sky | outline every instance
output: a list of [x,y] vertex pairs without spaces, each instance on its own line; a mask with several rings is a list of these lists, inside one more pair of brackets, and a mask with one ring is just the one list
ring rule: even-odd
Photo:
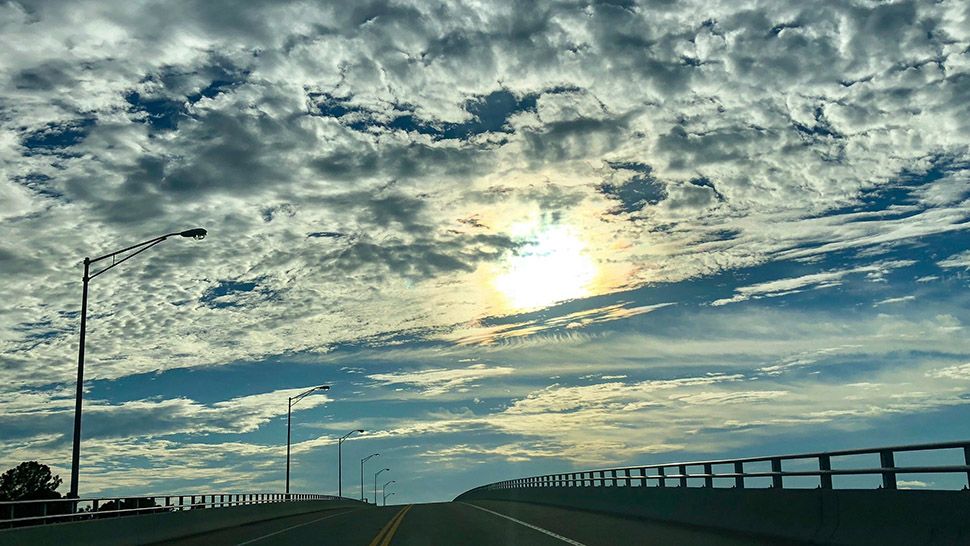
[[[54,0],[0,2],[0,385],[0,470],[36,459],[69,480],[83,261],[174,230],[205,227],[206,240],[174,238],[90,281],[80,490],[83,495],[282,491],[288,398],[318,384],[332,386],[292,407],[293,492],[337,492],[337,437],[364,428],[343,444],[345,496],[360,495],[360,458],[379,452],[364,468],[368,494],[379,469],[400,502],[447,500],[476,485],[526,475],[611,466],[970,439],[970,4],[963,2],[776,1],[284,2]],[[916,476],[910,487],[933,487],[936,476]]]

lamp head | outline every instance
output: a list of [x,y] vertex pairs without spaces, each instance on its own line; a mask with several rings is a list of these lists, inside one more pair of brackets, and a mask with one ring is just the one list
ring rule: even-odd
[[189,238],[190,237],[195,239],[200,240],[205,238],[207,234],[206,230],[202,228],[193,228],[195,229],[186,230],[179,233],[183,237]]
[[360,433],[364,433],[365,431],[362,429],[357,429],[356,432]]
[[315,388],[315,390],[327,391],[331,388],[327,385],[323,385]]

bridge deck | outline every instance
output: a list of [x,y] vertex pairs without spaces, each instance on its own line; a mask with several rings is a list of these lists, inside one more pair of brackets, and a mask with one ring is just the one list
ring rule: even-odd
[[566,544],[591,546],[688,544],[700,546],[728,546],[780,544],[777,540],[763,542],[754,537],[723,534],[678,526],[555,507],[498,501],[475,501],[474,503],[454,502],[402,506],[366,507],[306,514],[235,527],[166,543],[184,546],[299,544],[323,544],[373,546],[433,546],[437,545],[498,546],[514,545],[561,546]]

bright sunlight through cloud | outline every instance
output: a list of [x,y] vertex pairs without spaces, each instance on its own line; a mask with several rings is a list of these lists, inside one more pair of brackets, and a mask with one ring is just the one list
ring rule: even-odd
[[[573,229],[566,226],[542,226],[537,233],[535,228],[522,239],[528,240],[509,261],[504,273],[498,276],[494,282],[497,289],[508,299],[511,306],[517,309],[530,309],[544,307],[560,301],[582,297],[589,295],[589,287],[596,275],[596,267],[593,261],[584,251],[584,244],[574,233]],[[525,230],[521,227],[513,232]]]

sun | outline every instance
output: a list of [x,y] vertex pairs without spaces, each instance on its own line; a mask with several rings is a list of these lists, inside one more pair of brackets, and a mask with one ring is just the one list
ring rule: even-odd
[[[586,254],[584,243],[569,226],[551,225],[535,230],[523,237],[524,243],[509,259],[502,273],[495,278],[494,285],[507,299],[510,305],[517,310],[542,308],[561,301],[587,296],[597,271],[594,261]],[[524,231],[521,227],[512,231]]]

